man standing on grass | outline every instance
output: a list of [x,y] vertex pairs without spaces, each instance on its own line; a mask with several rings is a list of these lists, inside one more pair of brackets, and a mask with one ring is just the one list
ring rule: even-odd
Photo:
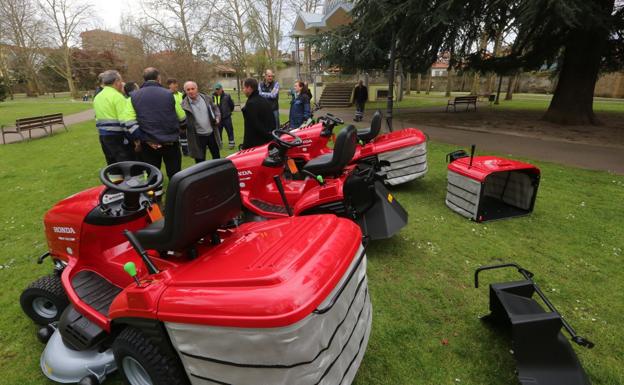
[[270,104],[274,118],[274,129],[280,129],[279,108],[279,84],[274,78],[273,72],[269,69],[266,69],[264,81],[260,83],[259,88],[259,95],[266,99]]
[[[175,100],[178,105],[181,105],[183,99],[185,95],[178,90],[179,86],[176,78],[169,78],[166,82],[168,88],[173,95]],[[180,144],[182,153],[185,157],[189,155],[188,145],[188,141],[186,135],[186,131],[184,130],[180,132]]]
[[212,96],[214,105],[218,107],[221,114],[221,122],[218,128],[220,138],[223,139],[223,127],[226,130],[229,143],[229,148],[232,149],[235,147],[235,142],[234,133],[231,115],[234,110],[235,106],[233,101],[229,94],[225,93],[221,84],[217,82],[214,86],[215,90]]
[[271,141],[272,139],[271,131],[273,130],[274,118],[271,106],[268,101],[259,95],[258,88],[258,83],[256,79],[248,78],[243,82],[243,91],[248,98],[242,110],[244,119],[244,140],[241,148],[246,149],[262,145]]
[[358,85],[354,89],[354,101],[356,106],[355,119],[354,119],[357,123],[363,119],[365,104],[368,99],[368,90],[366,86],[364,86],[363,81],[359,79]]
[[172,93],[161,85],[159,71],[155,68],[149,67],[144,70],[143,77],[145,81],[139,90],[133,92],[127,104],[126,115],[126,125],[134,135],[140,138],[141,152],[141,159],[145,162],[160,168],[163,161],[164,161],[168,179],[172,178],[174,174],[181,170],[181,156],[179,143],[180,129],[186,122],[186,116],[180,104],[176,102]]
[[220,150],[221,140],[218,129],[217,129],[221,121],[221,115],[217,106],[215,106],[210,97],[204,94],[199,92],[197,83],[188,80],[184,85],[186,96],[182,102],[182,108],[186,111],[187,121],[186,129],[189,146],[189,155],[194,158],[196,163],[199,163],[206,160],[206,147],[210,152],[213,160],[220,158]]
[[135,160],[135,155],[132,143],[125,126],[123,122],[123,118],[126,106],[126,100],[122,93],[123,83],[121,75],[116,70],[108,70],[99,75],[103,86],[97,97],[93,102],[93,107],[95,111],[96,121],[96,126],[98,130],[101,147],[106,159],[108,165],[118,162]]

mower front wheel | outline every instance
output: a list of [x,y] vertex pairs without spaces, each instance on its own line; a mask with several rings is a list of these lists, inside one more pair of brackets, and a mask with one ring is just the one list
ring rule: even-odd
[[186,374],[177,357],[172,357],[164,352],[161,352],[159,346],[148,339],[140,330],[133,327],[126,327],[113,342],[113,351],[117,366],[125,383],[129,385],[189,385]]
[[20,297],[20,303],[24,313],[36,323],[42,325],[46,325],[58,320],[62,313],[69,303],[67,296],[63,288],[60,277],[54,274],[40,278],[29,285],[22,293]]

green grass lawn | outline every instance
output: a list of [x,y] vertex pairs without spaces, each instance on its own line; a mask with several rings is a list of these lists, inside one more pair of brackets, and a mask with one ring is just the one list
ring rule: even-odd
[[16,119],[56,113],[62,113],[66,115],[83,111],[92,108],[92,103],[73,100],[65,96],[60,96],[53,98],[50,96],[42,96],[34,98],[28,98],[18,97],[12,101],[8,99],[0,103],[0,125],[14,126]]
[[[509,385],[517,383],[514,373],[515,365],[508,340],[484,326],[477,317],[488,313],[488,282],[517,279],[518,275],[511,272],[485,272],[482,277],[483,288],[472,288],[474,269],[480,265],[505,261],[515,261],[537,274],[535,279],[578,332],[597,343],[594,349],[575,348],[593,385],[618,385],[624,383],[624,334],[622,318],[624,311],[624,269],[621,262],[624,252],[624,177],[603,172],[587,171],[544,162],[533,162],[542,169],[542,179],[534,213],[526,217],[477,225],[451,212],[444,204],[446,181],[445,154],[456,148],[444,144],[429,143],[429,171],[425,178],[394,189],[393,192],[409,213],[409,225],[391,240],[373,242],[368,249],[370,291],[374,308],[373,329],[367,352],[356,380],[357,385]],[[105,165],[93,121],[71,126],[69,132],[28,142],[1,146],[0,235],[0,383],[25,385],[50,384],[40,372],[39,359],[43,346],[35,338],[36,327],[21,312],[18,295],[31,281],[51,271],[51,264],[36,265],[34,258],[47,250],[42,223],[43,214],[60,199],[99,183],[98,170]],[[242,130],[240,113],[236,113],[234,122],[239,143]],[[114,375],[108,384],[120,385],[119,376]],[[193,163],[186,157],[184,167]]]

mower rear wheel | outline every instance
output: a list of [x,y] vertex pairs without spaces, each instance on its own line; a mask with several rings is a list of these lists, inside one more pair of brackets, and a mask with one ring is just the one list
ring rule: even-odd
[[59,319],[62,313],[69,303],[67,296],[63,288],[60,277],[54,274],[40,278],[29,285],[22,293],[20,297],[20,303],[24,313],[36,323],[42,325],[46,325]]
[[126,327],[115,340],[112,347],[117,366],[125,383],[129,385],[188,385],[187,376],[177,357],[173,357],[161,351],[158,346],[148,338],[139,330],[133,327]]

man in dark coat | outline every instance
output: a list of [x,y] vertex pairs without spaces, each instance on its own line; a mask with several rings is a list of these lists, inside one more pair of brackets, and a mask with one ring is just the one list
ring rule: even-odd
[[141,142],[141,152],[140,156],[143,161],[159,168],[164,160],[167,176],[171,179],[181,168],[181,156],[179,143],[180,126],[185,124],[186,116],[180,105],[176,103],[174,97],[170,91],[162,86],[160,82],[160,74],[156,68],[149,67],[144,70],[143,76],[145,81],[139,90],[133,92],[127,105],[126,125],[133,136],[139,138]]
[[188,144],[189,155],[198,163],[206,160],[206,147],[210,152],[213,160],[220,158],[220,152],[221,140],[218,129],[217,129],[221,120],[221,115],[218,107],[214,104],[209,96],[199,92],[197,83],[188,80],[184,85],[184,90],[186,95],[181,104],[187,116],[186,133]]
[[244,139],[241,148],[246,149],[258,146],[270,142],[272,139],[271,131],[275,128],[275,121],[270,103],[258,93],[258,81],[252,78],[249,78],[244,81],[243,90],[248,99],[245,105],[242,109],[244,120]]
[[368,99],[368,92],[367,87],[363,85],[363,81],[360,80],[354,90],[354,101],[356,106],[355,121],[361,121],[364,114],[365,104]]
[[230,149],[234,149],[235,145],[234,131],[231,116],[235,106],[233,101],[229,94],[225,93],[221,84],[217,82],[214,86],[215,90],[212,96],[214,104],[219,108],[221,115],[221,122],[218,128],[219,136],[223,139],[223,127],[226,130]]

